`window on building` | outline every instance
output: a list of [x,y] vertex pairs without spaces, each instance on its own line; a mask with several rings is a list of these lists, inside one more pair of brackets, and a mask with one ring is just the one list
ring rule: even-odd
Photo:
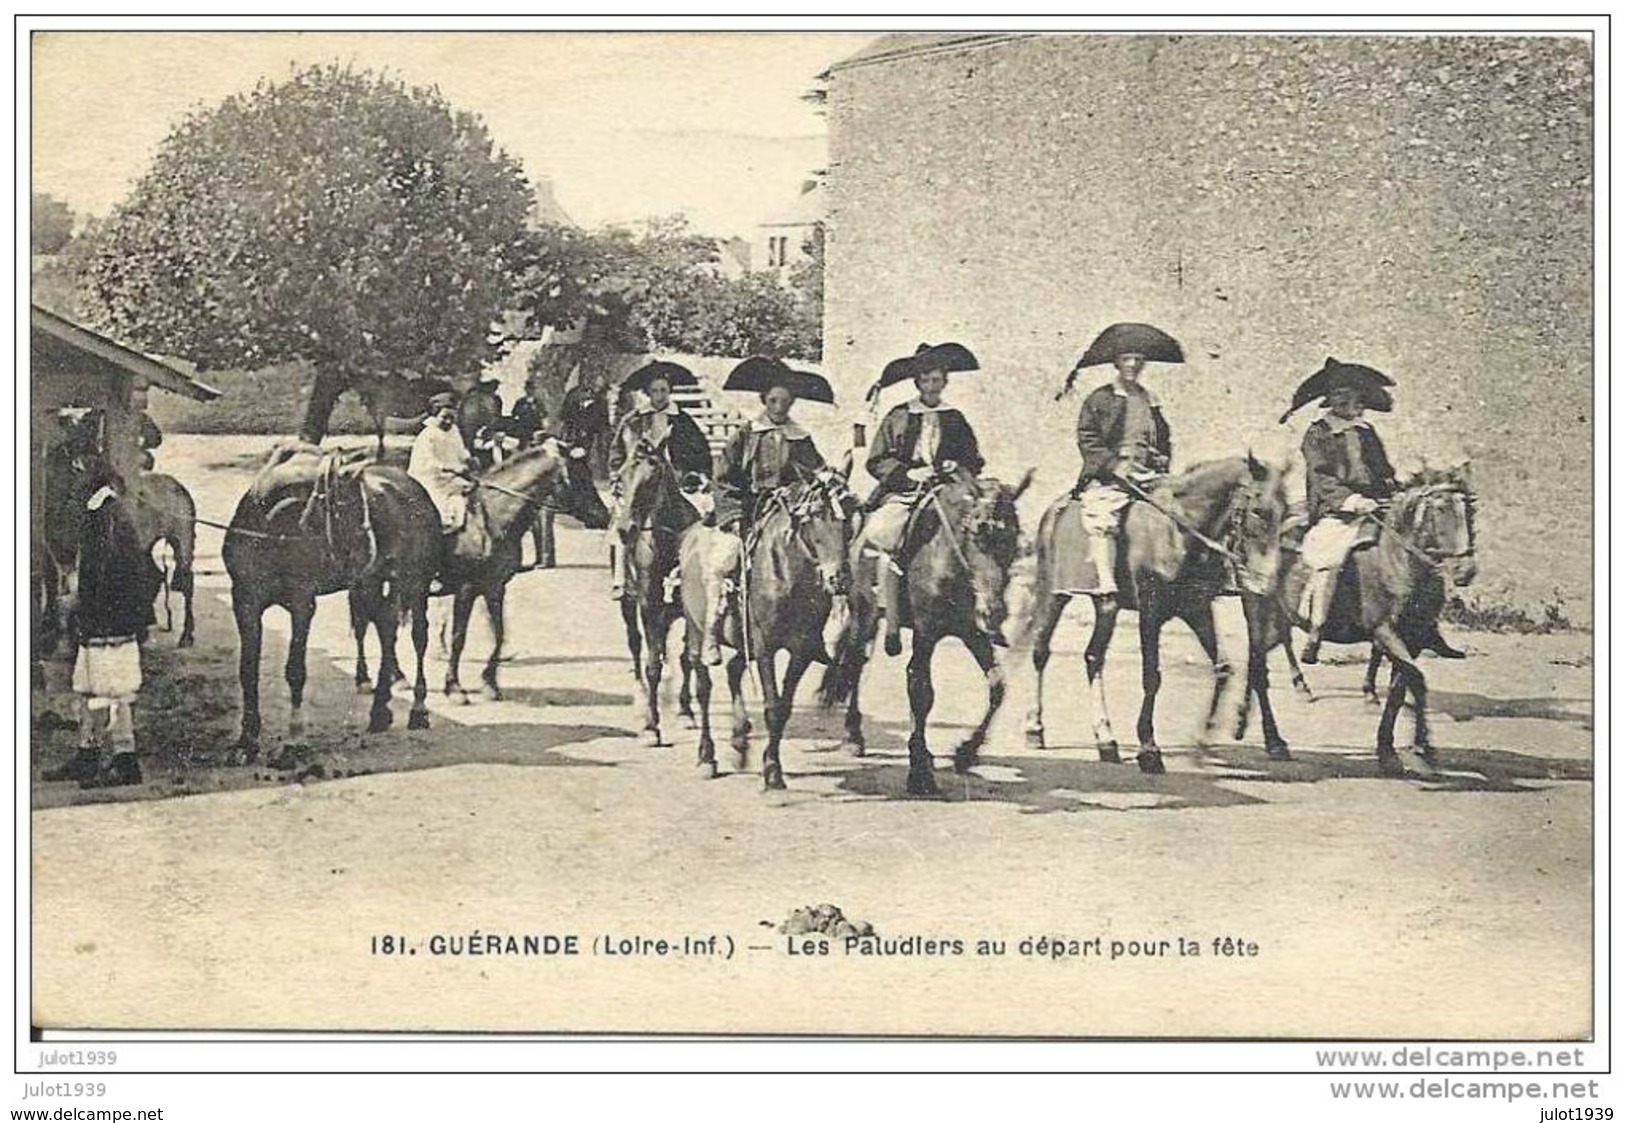
[[788,264],[788,238],[784,236],[777,236],[768,238],[768,267],[779,268]]

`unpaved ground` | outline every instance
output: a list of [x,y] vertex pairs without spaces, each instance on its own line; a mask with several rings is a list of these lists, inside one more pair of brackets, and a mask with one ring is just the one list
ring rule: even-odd
[[[1321,700],[1294,699],[1278,670],[1277,703],[1297,761],[1266,763],[1256,738],[1204,752],[1190,747],[1209,675],[1188,636],[1170,631],[1160,725],[1171,774],[1155,778],[1093,760],[1078,661],[1087,608],[1064,624],[1047,694],[1051,751],[1028,750],[1019,735],[1032,675],[1015,657],[1011,699],[974,777],[941,770],[943,801],[904,799],[906,714],[900,661],[879,660],[865,683],[872,755],[858,760],[832,750],[840,724],[804,704],[785,748],[790,792],[767,796],[754,774],[695,779],[692,732],[668,721],[666,749],[639,747],[618,620],[606,595],[595,535],[562,533],[560,570],[521,575],[512,590],[505,701],[458,707],[436,698],[431,731],[364,736],[364,704],[353,694],[342,597],[323,602],[313,637],[309,750],[280,770],[203,764],[235,734],[235,645],[221,577],[204,576],[197,649],[177,653],[155,638],[141,728],[149,782],[136,792],[93,793],[35,784],[35,1020],[58,1025],[390,1027],[1493,1037],[1584,1035],[1590,1024],[1592,733],[1589,637],[1466,636],[1467,662],[1427,661],[1445,774],[1428,782],[1379,779],[1369,752],[1375,716],[1358,697],[1359,653],[1310,672]],[[431,955],[428,936],[479,932],[731,936],[736,957],[518,958]],[[880,936],[961,938],[964,955],[792,956],[772,927],[794,907],[827,900],[874,924]],[[231,510],[252,451],[243,440],[171,438],[162,466],[192,484],[205,517]],[[943,649],[932,745],[944,756],[980,707],[980,679],[963,651]],[[1198,942],[1202,955],[1107,960],[1022,955],[1023,936],[1044,936]],[[1107,679],[1120,735],[1131,733],[1139,664],[1126,629]],[[269,748],[285,725],[281,630],[268,642],[264,676]],[[1214,957],[1209,940],[1229,935],[1257,943],[1255,958]],[[405,935],[416,956],[372,956],[371,936]],[[36,768],[66,751],[71,733],[37,737]],[[462,677],[473,682],[489,643],[477,630]],[[218,534],[203,532],[203,569],[217,568]],[[1004,939],[1004,955],[976,956],[976,938]],[[1239,651],[1233,612],[1224,639]]]

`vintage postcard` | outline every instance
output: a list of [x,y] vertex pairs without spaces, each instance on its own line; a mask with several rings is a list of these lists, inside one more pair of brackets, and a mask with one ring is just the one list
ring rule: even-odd
[[45,1037],[118,1030],[1537,1041],[1568,1048],[1596,1035],[1594,634],[1594,42],[1588,34],[1233,31],[328,32],[39,31],[30,38],[31,1019]]

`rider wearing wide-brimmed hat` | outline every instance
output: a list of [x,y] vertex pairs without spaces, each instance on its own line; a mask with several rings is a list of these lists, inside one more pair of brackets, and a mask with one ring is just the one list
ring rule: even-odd
[[885,387],[909,379],[915,384],[917,396],[890,409],[879,424],[865,466],[877,484],[866,505],[870,513],[863,527],[862,543],[880,555],[877,564],[879,606],[885,621],[884,648],[889,655],[901,654],[899,608],[901,597],[901,570],[896,557],[918,498],[936,480],[957,475],[977,476],[985,465],[974,430],[962,412],[942,401],[950,372],[976,370],[979,364],[969,350],[956,342],[933,345],[921,344],[914,354],[889,363],[868,396],[874,401]]
[[1301,383],[1282,422],[1298,409],[1320,399],[1324,408],[1322,416],[1308,426],[1302,441],[1310,527],[1303,540],[1301,558],[1312,573],[1303,593],[1302,613],[1311,628],[1301,657],[1304,663],[1317,663],[1321,637],[1342,565],[1354,548],[1374,540],[1377,525],[1371,517],[1396,490],[1396,475],[1379,435],[1365,415],[1367,411],[1386,412],[1392,410],[1391,378],[1371,368],[1328,358],[1324,367]]
[[833,405],[835,397],[827,381],[813,373],[794,370],[775,358],[753,357],[735,367],[723,389],[757,393],[763,408],[761,413],[733,434],[720,455],[716,483],[714,526],[723,533],[714,536],[705,565],[709,595],[701,655],[710,665],[720,662],[719,644],[729,602],[737,585],[737,578],[743,559],[743,538],[759,514],[762,499],[778,489],[812,478],[827,465],[810,434],[790,417],[793,405],[801,398]]
[[1084,400],[1077,425],[1077,442],[1083,464],[1075,488],[1096,574],[1096,590],[1102,597],[1114,597],[1118,591],[1116,572],[1119,539],[1123,516],[1136,494],[1170,471],[1172,447],[1171,433],[1157,397],[1140,382],[1147,361],[1183,363],[1183,353],[1178,343],[1160,330],[1143,324],[1114,324],[1099,335],[1080,359],[1067,379],[1067,390],[1085,367],[1110,363],[1116,368],[1116,378],[1096,388]]
[[712,466],[709,442],[696,422],[671,398],[674,386],[698,386],[698,379],[690,370],[674,362],[651,362],[628,376],[621,388],[639,393],[642,399],[620,422],[610,447],[608,463],[615,503],[610,531],[613,600],[623,598],[627,584],[624,550],[620,549],[629,530],[631,513],[623,500],[622,475],[641,446],[646,446],[669,464],[678,481],[693,475],[709,478]]

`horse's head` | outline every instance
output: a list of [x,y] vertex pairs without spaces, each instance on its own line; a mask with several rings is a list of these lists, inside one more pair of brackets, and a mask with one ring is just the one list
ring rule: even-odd
[[1476,545],[1475,530],[1476,496],[1472,488],[1469,464],[1442,470],[1424,470],[1396,496],[1392,523],[1407,544],[1433,564],[1457,587],[1468,585],[1476,576]]
[[789,520],[789,533],[801,546],[818,570],[824,591],[832,596],[845,594],[850,588],[849,546],[861,504],[839,471],[827,468],[818,471],[812,479],[789,490],[784,496],[783,505]]
[[1238,557],[1242,571],[1239,575],[1243,587],[1252,593],[1265,594],[1274,588],[1279,571],[1281,530],[1288,508],[1284,472],[1271,464],[1258,460],[1250,451],[1245,459],[1241,481],[1231,505],[1231,526],[1226,545]]
[[547,502],[581,522],[587,529],[602,530],[610,526],[611,516],[594,482],[585,448],[565,443],[557,439],[549,439],[540,446],[540,451],[557,463],[559,468],[550,477],[551,484]]
[[959,521],[958,540],[968,567],[973,594],[973,611],[977,628],[996,642],[1003,643],[1003,625],[1009,613],[1006,594],[1012,568],[1021,551],[1021,533],[1016,503],[1031,484],[1034,472],[1030,468],[1014,488],[992,478],[962,480],[945,486],[943,495],[959,491],[965,512]]

